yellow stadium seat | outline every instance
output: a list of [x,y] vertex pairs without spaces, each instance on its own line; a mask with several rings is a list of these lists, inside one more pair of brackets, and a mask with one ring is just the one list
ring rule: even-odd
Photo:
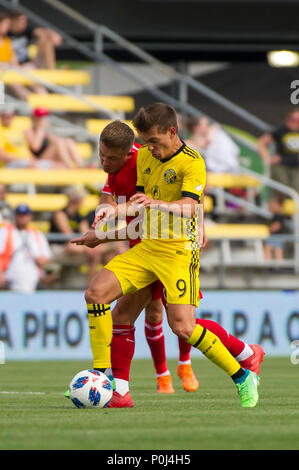
[[9,169],[5,168],[0,170],[0,183],[8,185],[20,183],[23,184],[33,184],[43,186],[60,186],[83,185],[94,185],[92,184],[103,186],[107,178],[106,174],[103,170],[97,169],[90,169],[86,168],[82,169],[48,169],[44,170],[34,169]]
[[212,240],[228,238],[243,239],[261,238],[265,239],[270,235],[269,226],[262,224],[225,224],[217,223],[212,225],[206,225],[206,231],[208,239]]
[[32,221],[30,224],[31,227],[34,228],[35,228],[46,234],[47,233],[49,233],[50,227],[50,222],[48,221]]
[[[28,95],[27,102],[33,107],[41,106],[53,111],[72,112],[92,112],[97,110],[91,106],[70,95],[50,94],[37,94],[33,93]],[[84,95],[85,98],[95,103],[95,105],[99,105],[114,111],[132,112],[135,107],[134,99],[130,96],[102,95]]]
[[207,213],[211,212],[213,208],[213,200],[211,196],[205,195],[204,200],[204,212]]
[[[37,194],[33,195],[18,193],[7,193],[5,200],[12,208],[16,208],[20,204],[26,204],[30,207],[32,211],[37,212],[54,212],[63,209],[66,205],[68,200],[66,194]],[[80,210],[83,214],[87,214],[90,211],[95,209],[99,203],[99,196],[95,195],[87,195],[84,199],[82,204]]]
[[[36,70],[27,70],[31,75],[38,78],[49,82],[56,85],[65,86],[88,85],[90,82],[90,75],[88,72],[81,70],[56,70],[38,69]],[[34,80],[16,71],[12,70],[7,70],[0,73],[0,78],[4,83],[6,85],[17,84],[21,84],[25,86],[29,86],[35,83]]]
[[240,174],[212,173],[209,172],[207,176],[207,187],[225,188],[226,189],[236,187],[248,188],[257,187],[260,185],[260,182],[256,179],[250,176]]
[[82,158],[87,159],[91,157],[92,153],[92,145],[86,142],[82,142],[78,143],[78,141],[75,145],[79,154]]
[[295,214],[296,208],[296,207],[295,203],[293,199],[285,199],[283,203],[283,214],[287,216],[291,216]]
[[[86,129],[91,133],[95,135],[99,135],[103,130],[111,121],[112,120],[100,119],[87,119],[86,122]],[[126,120],[122,121],[124,122],[129,126],[130,126],[135,133],[136,135],[136,131],[133,126],[132,121]]]

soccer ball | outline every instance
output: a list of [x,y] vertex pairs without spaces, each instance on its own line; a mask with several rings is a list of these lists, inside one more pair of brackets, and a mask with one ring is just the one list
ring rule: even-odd
[[70,394],[70,398],[77,408],[105,408],[111,400],[113,392],[111,382],[105,374],[96,370],[83,370],[75,375],[71,381],[69,386]]

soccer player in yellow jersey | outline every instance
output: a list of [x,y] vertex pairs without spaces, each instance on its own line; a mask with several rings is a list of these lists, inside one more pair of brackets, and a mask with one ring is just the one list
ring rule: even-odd
[[[140,110],[134,118],[133,123],[144,143],[137,155],[137,192],[125,206],[128,208],[145,207],[142,231],[142,241],[127,252],[117,256],[109,262],[93,281],[85,294],[89,315],[90,335],[94,358],[98,368],[106,372],[111,368],[110,347],[112,332],[112,322],[109,303],[125,294],[135,292],[159,279],[165,287],[168,307],[167,312],[168,322],[173,332],[201,351],[204,355],[230,375],[235,382],[243,407],[254,407],[258,401],[258,378],[255,373],[241,367],[218,338],[218,337],[195,322],[195,309],[199,301],[199,254],[198,231],[198,208],[206,182],[206,173],[204,161],[199,153],[186,146],[181,140],[178,134],[176,111],[170,106],[163,103],[156,103]],[[120,214],[120,206],[111,208],[103,207],[97,216],[104,222],[114,213],[114,217]]]

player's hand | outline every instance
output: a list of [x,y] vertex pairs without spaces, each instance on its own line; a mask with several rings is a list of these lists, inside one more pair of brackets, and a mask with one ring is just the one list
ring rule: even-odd
[[144,194],[139,194],[141,193],[133,195],[130,199],[131,203],[138,206],[149,207],[157,204],[160,201],[155,200]]
[[110,205],[100,206],[102,205],[98,206],[95,212],[95,217],[92,226],[92,228],[96,228],[97,224],[100,226],[107,222],[109,219],[113,219],[117,216],[117,212],[115,206]]
[[96,235],[94,230],[90,230],[80,237],[75,238],[70,241],[70,243],[78,245],[82,245],[92,248],[98,245],[100,242],[99,238]]

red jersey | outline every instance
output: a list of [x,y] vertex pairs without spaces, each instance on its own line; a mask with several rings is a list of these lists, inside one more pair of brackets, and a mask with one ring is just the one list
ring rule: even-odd
[[[101,192],[104,194],[112,195],[114,199],[118,199],[120,196],[125,197],[127,202],[136,192],[137,172],[136,163],[137,155],[140,145],[135,142],[131,150],[133,153],[130,158],[126,163],[117,173],[109,174],[106,182]],[[132,247],[141,240],[139,239],[135,240],[130,240],[129,244],[131,248]],[[129,223],[135,217],[127,217],[127,223]]]

